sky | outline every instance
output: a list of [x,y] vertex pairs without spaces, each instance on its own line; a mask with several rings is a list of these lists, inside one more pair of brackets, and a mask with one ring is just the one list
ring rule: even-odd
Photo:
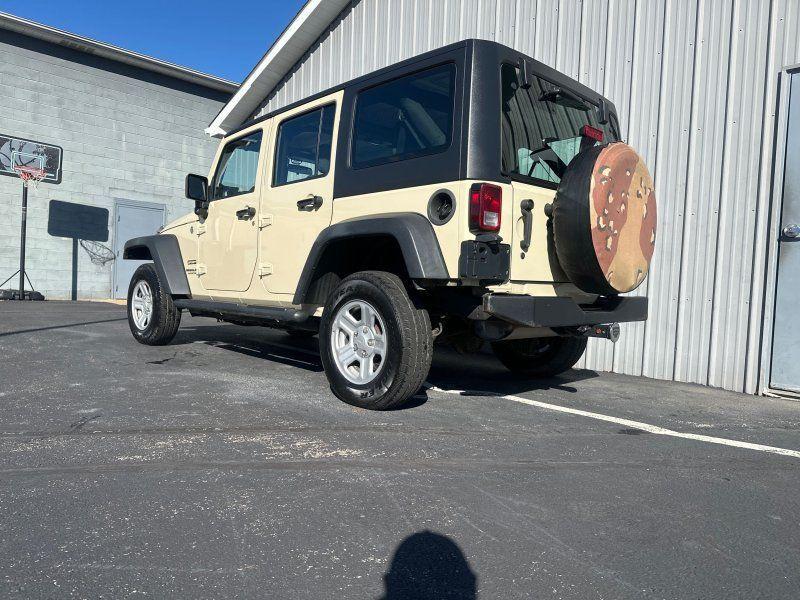
[[204,0],[135,0],[0,0],[0,12],[5,12],[77,34],[221,77],[239,83],[248,74],[304,4],[306,0],[238,0],[231,2]]

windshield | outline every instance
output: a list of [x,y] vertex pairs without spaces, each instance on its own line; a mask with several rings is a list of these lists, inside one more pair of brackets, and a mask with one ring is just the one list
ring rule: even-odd
[[529,77],[530,87],[523,87],[519,68],[510,64],[502,64],[502,166],[504,174],[534,179],[551,185],[559,183],[568,163],[583,149],[596,144],[595,140],[582,136],[580,131],[587,124],[604,132],[604,141],[615,141],[619,139],[613,115],[610,123],[603,125],[599,123],[597,106],[581,98],[571,91],[534,76]]

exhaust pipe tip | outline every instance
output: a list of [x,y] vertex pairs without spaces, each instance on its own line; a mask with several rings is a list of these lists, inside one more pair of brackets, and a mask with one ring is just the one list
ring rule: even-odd
[[619,340],[621,331],[620,328],[619,323],[612,323],[610,324],[597,325],[593,327],[594,331],[594,337],[604,338],[609,340],[613,343],[615,343]]
[[586,326],[579,329],[582,336],[600,338],[609,340],[613,343],[616,343],[619,339],[621,334],[619,323],[613,323],[609,324],[602,324]]

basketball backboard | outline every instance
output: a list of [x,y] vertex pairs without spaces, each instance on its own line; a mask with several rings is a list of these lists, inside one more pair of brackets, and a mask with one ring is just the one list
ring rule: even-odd
[[6,135],[0,133],[0,175],[20,177],[14,167],[27,167],[35,169],[42,169],[45,173],[43,182],[54,184],[60,184],[62,176],[62,148],[58,146]]

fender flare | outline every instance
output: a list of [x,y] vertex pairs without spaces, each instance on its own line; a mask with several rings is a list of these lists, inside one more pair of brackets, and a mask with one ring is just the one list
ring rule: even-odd
[[182,257],[177,239],[173,234],[146,236],[132,239],[126,242],[123,251],[123,259],[130,260],[152,260],[160,280],[169,295],[183,297],[191,297],[188,280],[184,269]]
[[342,239],[379,235],[388,235],[394,238],[400,247],[409,276],[414,280],[446,280],[450,278],[436,235],[430,222],[427,218],[417,213],[387,213],[354,218],[339,222],[323,230],[313,244],[299,280],[293,300],[293,304],[298,305],[303,304],[321,259],[326,249],[331,243]]

